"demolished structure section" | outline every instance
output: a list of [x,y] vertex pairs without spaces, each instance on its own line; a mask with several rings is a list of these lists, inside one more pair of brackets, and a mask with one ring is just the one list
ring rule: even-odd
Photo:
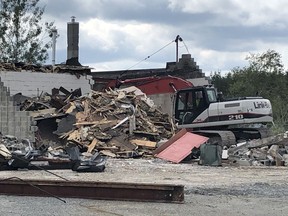
[[35,126],[33,119],[30,115],[30,113],[25,111],[20,111],[19,107],[15,105],[13,100],[10,96],[10,92],[7,87],[6,87],[2,81],[0,81],[0,130],[3,135],[12,135],[22,139],[28,139],[32,141],[35,141],[35,131],[37,131],[37,126]]
[[[10,89],[11,96],[12,95],[19,93],[26,96],[31,97],[39,97],[43,92],[47,92],[51,93],[52,88],[58,88],[61,86],[69,90],[82,87],[80,88],[83,94],[89,93],[91,90],[91,85],[92,79],[90,75],[84,74],[77,74],[61,73],[54,73],[34,72],[31,70],[26,71],[25,69],[20,71],[0,71],[1,81],[4,82],[5,86]],[[72,72],[71,67],[68,68]]]

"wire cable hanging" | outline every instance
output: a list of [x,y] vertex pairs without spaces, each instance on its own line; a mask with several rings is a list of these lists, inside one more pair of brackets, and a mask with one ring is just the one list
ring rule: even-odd
[[182,38],[182,41],[185,47],[188,54],[190,54],[190,53],[186,44]]
[[148,59],[152,56],[156,54],[168,46],[174,42],[174,40],[173,40],[161,48],[150,55],[149,55],[145,58],[133,65],[127,69],[125,70],[127,71],[136,66],[142,62],[147,60]]

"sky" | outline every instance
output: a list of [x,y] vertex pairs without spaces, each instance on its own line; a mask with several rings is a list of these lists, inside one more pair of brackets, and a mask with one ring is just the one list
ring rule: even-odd
[[[71,21],[71,16],[75,16],[80,25],[79,46],[79,61],[82,65],[92,67],[94,71],[102,71],[151,68],[161,68],[166,67],[166,62],[173,62],[176,58],[176,44],[174,40],[178,34],[184,41],[179,43],[179,55],[190,53],[200,68],[208,76],[213,72],[228,72],[237,67],[245,67],[248,63],[246,57],[251,53],[262,53],[270,49],[274,50],[282,55],[282,62],[286,65],[288,54],[288,1],[283,0],[173,0],[40,0],[40,4],[46,6],[42,21],[54,22],[59,34],[57,41],[56,63],[65,62],[67,57],[67,22]],[[51,59],[46,62],[51,63]]]

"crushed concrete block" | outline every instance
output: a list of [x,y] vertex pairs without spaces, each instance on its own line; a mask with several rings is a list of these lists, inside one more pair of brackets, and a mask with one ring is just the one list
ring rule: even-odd
[[284,154],[282,157],[284,162],[284,166],[288,166],[288,154]]
[[239,161],[238,159],[236,163],[240,165],[241,166],[251,166],[252,164],[252,160],[243,158],[240,158]]
[[276,166],[280,166],[284,163],[282,163],[283,159],[281,155],[280,155],[278,151],[279,151],[279,146],[277,145],[272,145],[268,151],[268,154],[272,156],[274,159],[276,163]]
[[259,160],[260,163],[265,166],[270,166],[271,165],[271,161],[268,159],[264,160]]
[[222,159],[228,159],[229,155],[228,156],[228,151],[229,150],[225,149],[222,151]]
[[267,151],[260,149],[253,149],[251,150],[252,154],[251,156],[256,159],[259,160],[263,160],[267,159]]
[[[260,162],[262,161],[255,160],[253,162],[252,160],[252,165],[255,166],[262,166],[265,164]],[[268,160],[268,162],[269,162],[269,161]]]

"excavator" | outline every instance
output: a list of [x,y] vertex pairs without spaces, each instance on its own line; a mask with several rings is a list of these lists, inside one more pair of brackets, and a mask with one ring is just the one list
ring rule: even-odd
[[179,128],[186,128],[188,131],[209,137],[210,141],[217,142],[224,146],[230,146],[242,140],[257,139],[266,137],[270,135],[267,125],[273,123],[272,108],[270,101],[261,97],[243,97],[231,99],[224,99],[213,86],[194,86],[191,82],[177,77],[169,76],[161,77],[149,77],[121,80],[111,80],[106,82],[105,88],[118,88],[130,86],[135,86],[138,88],[154,101],[157,106],[160,106],[164,112],[170,114]]
[[224,146],[224,145],[229,146],[242,140],[257,139],[266,137],[270,135],[267,126],[268,123],[273,123],[272,109],[270,101],[261,97],[243,97],[224,100],[214,87],[199,86],[178,90],[175,97],[174,116],[175,119],[178,123],[178,127],[193,130],[193,133],[197,133],[209,137],[211,142],[213,139]]

